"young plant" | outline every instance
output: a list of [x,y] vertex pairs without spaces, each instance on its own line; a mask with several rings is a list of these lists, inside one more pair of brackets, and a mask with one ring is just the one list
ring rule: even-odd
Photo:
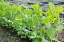
[[9,27],[13,27],[13,30],[16,30],[18,35],[20,35],[22,39],[23,38],[27,38],[27,37],[33,40],[33,42],[45,42],[45,40],[47,40],[51,42],[53,42],[51,41],[56,39],[56,37],[57,33],[62,31],[64,28],[60,25],[61,21],[59,17],[59,14],[63,11],[63,7],[61,6],[59,6],[55,7],[53,3],[50,2],[49,4],[49,8],[45,11],[47,12],[43,12],[41,7],[37,4],[31,5],[31,9],[29,8],[25,8],[24,6],[18,5],[10,5],[9,2],[5,2],[1,0],[0,5],[0,25]]

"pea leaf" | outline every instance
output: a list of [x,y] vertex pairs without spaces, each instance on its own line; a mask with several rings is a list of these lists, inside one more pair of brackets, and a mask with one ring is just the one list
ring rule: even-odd
[[38,38],[33,41],[35,42],[42,42],[42,39],[40,38]]
[[0,14],[3,14],[3,12],[4,11],[0,10]]
[[37,9],[39,8],[39,5],[37,4],[35,4],[31,6],[32,8]]
[[57,26],[57,31],[60,32],[64,29],[64,27],[60,25],[61,26]]
[[55,10],[55,12],[59,13],[63,11],[63,7],[61,6],[57,6]]
[[56,29],[54,28],[49,28],[47,34],[50,38],[50,39],[54,40],[56,33]]
[[55,27],[56,26],[60,24],[60,19],[56,19],[54,22]]
[[55,8],[54,4],[51,2],[49,2],[49,8],[52,10],[56,9]]
[[21,7],[23,6],[19,5],[18,4],[17,11],[19,11],[23,8]]

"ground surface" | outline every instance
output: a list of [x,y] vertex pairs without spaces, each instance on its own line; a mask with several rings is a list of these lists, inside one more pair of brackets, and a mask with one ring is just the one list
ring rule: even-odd
[[7,29],[9,28],[0,26],[0,42],[30,42],[32,41],[27,38],[26,39],[22,38],[21,40],[20,35],[19,37],[15,31],[14,32],[10,30],[13,30],[11,29]]
[[0,42],[20,42],[19,38],[14,36],[15,35],[11,36],[13,35],[9,32],[8,31],[8,30],[1,27],[0,28]]

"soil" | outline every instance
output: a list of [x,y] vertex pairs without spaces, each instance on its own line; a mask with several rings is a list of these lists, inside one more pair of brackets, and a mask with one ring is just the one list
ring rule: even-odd
[[16,31],[12,32],[14,31],[10,31],[13,29],[9,29],[5,27],[0,26],[0,42],[31,42],[33,41],[28,39],[30,38],[22,38],[21,40],[20,36],[17,35]]

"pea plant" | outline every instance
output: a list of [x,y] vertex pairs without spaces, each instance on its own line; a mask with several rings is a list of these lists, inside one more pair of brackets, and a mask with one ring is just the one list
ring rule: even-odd
[[0,5],[0,25],[9,27],[13,27],[13,30],[16,30],[18,35],[22,37],[20,38],[27,38],[27,37],[33,40],[32,42],[45,42],[45,40],[49,40],[47,41],[52,42],[52,40],[56,40],[57,38],[57,34],[63,30],[64,29],[62,25],[61,26],[61,21],[59,17],[59,14],[63,11],[63,7],[61,6],[57,6],[56,8],[52,2],[50,2],[48,6],[50,7],[45,11],[47,12],[43,12],[41,7],[37,4],[31,5],[30,7],[32,8],[27,8],[21,5],[14,5],[16,4],[10,5],[10,3],[9,2],[5,2],[2,0],[1,0]]

